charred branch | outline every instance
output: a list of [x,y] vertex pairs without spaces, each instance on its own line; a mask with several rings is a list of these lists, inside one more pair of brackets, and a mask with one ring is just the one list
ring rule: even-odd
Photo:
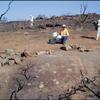
[[81,12],[80,19],[80,23],[83,24],[86,20],[88,18],[88,14],[86,14],[86,11],[88,7],[88,5],[83,2],[80,9],[80,14]]
[[[81,80],[78,85],[73,87],[69,89],[67,89],[67,92],[63,94],[59,95],[59,100],[71,100],[71,96],[75,94],[76,94],[77,90],[78,91],[86,92],[86,88],[87,89],[91,92],[98,98],[100,99],[100,95],[97,91],[97,93],[88,86],[88,85],[94,83],[92,82],[96,81],[97,78],[100,78],[100,75],[99,77],[97,76],[96,76],[91,79],[87,77],[84,76],[81,70],[80,69],[81,79]],[[99,92],[100,92],[100,91],[99,90]]]
[[3,12],[0,16],[0,20],[1,22],[2,18],[6,13],[7,15],[7,13],[10,9],[11,5],[14,0],[11,0],[8,5],[8,6],[7,10]]

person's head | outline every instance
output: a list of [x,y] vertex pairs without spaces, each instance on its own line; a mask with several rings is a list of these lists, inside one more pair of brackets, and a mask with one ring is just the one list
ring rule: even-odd
[[64,23],[62,26],[63,29],[67,27],[66,26]]

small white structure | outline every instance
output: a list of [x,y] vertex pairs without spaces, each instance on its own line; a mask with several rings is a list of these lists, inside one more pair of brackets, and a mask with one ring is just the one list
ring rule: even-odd
[[31,14],[30,19],[30,27],[33,27],[34,19],[34,18]]

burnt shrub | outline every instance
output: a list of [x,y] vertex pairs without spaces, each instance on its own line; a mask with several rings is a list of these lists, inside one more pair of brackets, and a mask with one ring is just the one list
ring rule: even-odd
[[38,25],[37,28],[42,29],[46,29],[46,26],[44,25]]
[[54,25],[49,23],[50,24],[46,24],[46,27],[54,27]]
[[56,22],[55,27],[58,27],[62,25],[57,23]]

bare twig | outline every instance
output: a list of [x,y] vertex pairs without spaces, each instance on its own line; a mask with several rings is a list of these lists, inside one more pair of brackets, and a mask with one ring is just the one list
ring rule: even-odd
[[29,70],[35,65],[29,64],[27,64],[26,67],[25,67],[21,69],[21,73],[20,74],[24,76],[26,79],[27,80],[31,79],[32,77],[29,72]]
[[14,100],[18,100],[17,93],[15,90],[11,93],[10,100],[13,100],[14,97]]
[[3,12],[0,16],[0,21],[1,21],[3,16],[10,10],[10,7],[12,3],[14,0],[11,0],[8,5],[8,6],[7,10]]
[[100,95],[99,95],[96,93],[90,88],[85,84],[84,83],[85,88],[86,88],[93,93],[96,97],[100,98]]
[[92,90],[87,84],[93,83],[96,79],[96,77],[92,78],[94,79],[92,80],[87,77],[84,77],[83,72],[82,74],[82,70],[81,72],[80,70],[82,78],[81,82],[82,82],[85,88],[86,88],[93,93],[96,97],[100,98],[100,95],[99,95]]
[[16,78],[17,85],[18,87],[13,90],[10,96],[10,100],[14,100],[12,99],[17,100],[18,100],[17,93],[24,88],[25,84],[26,83],[22,83],[20,79]]
[[15,95],[15,91],[16,93],[15,89],[14,92],[13,90],[10,96],[10,100],[12,100],[14,95]]
[[87,2],[85,5],[84,1],[81,5],[80,11],[81,15],[80,16],[80,20],[81,24],[85,22],[88,17],[88,14],[86,14],[86,11],[88,7]]
[[18,85],[17,92],[18,92],[23,88],[25,84],[20,82],[22,81],[16,78],[16,81]]
[[71,88],[72,89],[67,89],[67,92],[64,94],[59,95],[59,100],[70,100],[72,95],[76,94],[77,91],[87,92],[86,91],[85,89],[87,89],[91,92],[98,98],[100,98],[100,95],[99,94],[94,92],[88,85],[91,83],[92,83],[97,79],[95,78],[100,78],[100,77],[96,77],[96,76],[92,78],[94,79],[89,79],[89,78],[84,76],[83,72],[80,70],[81,78],[81,80],[78,85]]
[[26,80],[24,81],[21,79],[17,77],[16,80],[16,84],[14,84],[18,86],[16,87],[15,88],[11,93],[10,98],[10,100],[13,100],[13,98],[16,100],[18,99],[17,94],[18,92],[22,90],[25,86],[25,82],[27,82],[31,80],[33,78],[35,78],[31,76],[29,72],[29,70],[34,66],[32,64],[28,64],[23,68],[21,68],[21,73],[18,75],[23,75],[24,76]]

